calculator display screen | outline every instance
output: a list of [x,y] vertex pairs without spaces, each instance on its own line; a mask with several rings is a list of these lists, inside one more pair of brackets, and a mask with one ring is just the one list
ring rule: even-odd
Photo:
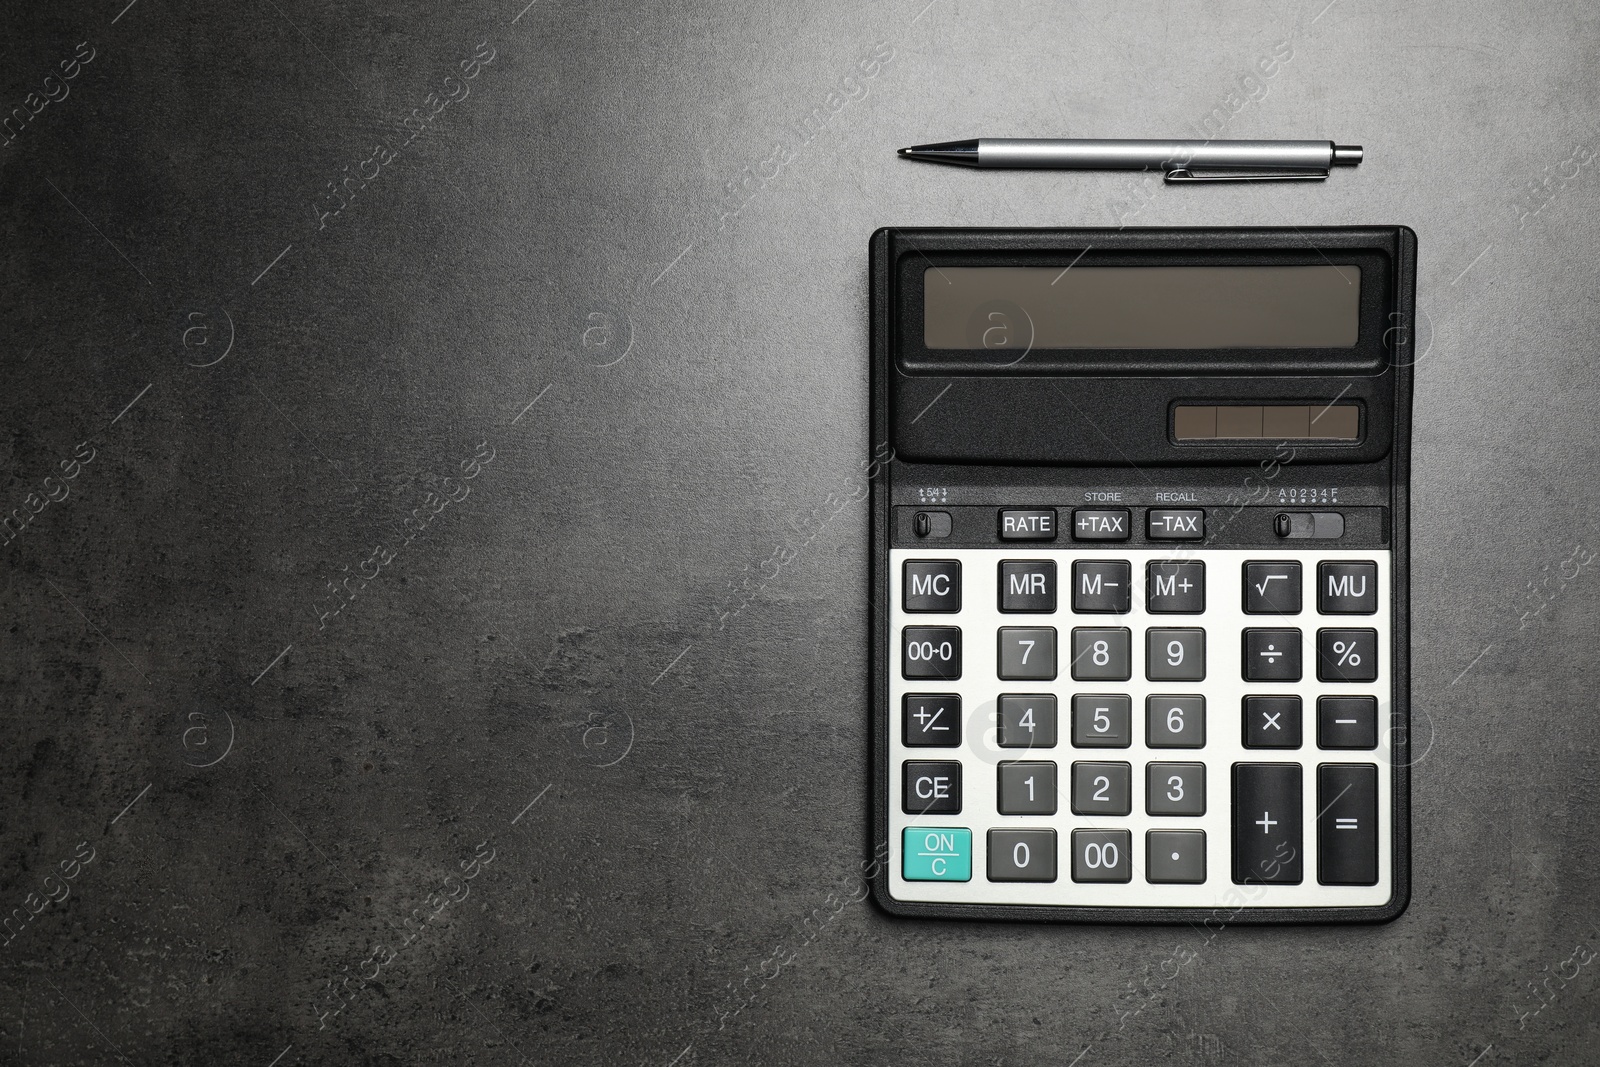
[[924,345],[931,350],[1004,349],[1025,340],[1032,349],[1130,349],[1351,348],[1358,342],[1361,268],[1351,264],[1324,265],[1202,266],[931,267],[924,272]]

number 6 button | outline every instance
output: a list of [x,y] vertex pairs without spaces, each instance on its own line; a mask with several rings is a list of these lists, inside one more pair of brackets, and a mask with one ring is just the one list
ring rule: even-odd
[[907,679],[958,680],[961,676],[961,632],[959,627],[904,627],[903,631],[902,674]]

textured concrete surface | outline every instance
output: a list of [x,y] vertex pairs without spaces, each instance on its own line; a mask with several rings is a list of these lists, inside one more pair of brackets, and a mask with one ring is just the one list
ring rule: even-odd
[[[332,3],[266,0],[200,8],[161,0],[69,0],[0,12],[0,104],[13,119],[0,152],[0,508],[24,528],[0,547],[0,915],[0,1061],[31,1064],[998,1063],[1583,1063],[1600,1033],[1596,841],[1596,361],[1600,14],[1582,3],[1377,5],[1367,0],[1131,5],[903,0],[838,4]],[[891,921],[866,903],[865,506],[823,510],[866,457],[866,242],[878,225],[1109,225],[1407,223],[1420,234],[1425,338],[1416,400],[1414,901],[1385,928],[1074,928]],[[1174,136],[1194,133],[1329,138],[1366,145],[1367,163],[1323,185],[1168,189],[1131,175],[981,174],[898,162],[896,146],[965,135]],[[777,574],[764,564],[785,543],[802,551]]]

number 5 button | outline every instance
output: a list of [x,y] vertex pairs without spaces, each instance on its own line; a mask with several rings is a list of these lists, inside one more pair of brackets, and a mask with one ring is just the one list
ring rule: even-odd
[[961,676],[961,632],[959,627],[904,627],[903,631],[902,674],[907,679],[958,680]]

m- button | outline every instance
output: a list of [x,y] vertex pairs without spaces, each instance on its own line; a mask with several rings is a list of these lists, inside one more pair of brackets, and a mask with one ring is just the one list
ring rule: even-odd
[[1034,510],[1002,510],[999,514],[1000,526],[999,535],[1002,540],[1054,540],[1057,535],[1055,509]]
[[1129,539],[1129,512],[1125,509],[1079,509],[1074,511],[1073,538],[1080,541],[1120,541]]

